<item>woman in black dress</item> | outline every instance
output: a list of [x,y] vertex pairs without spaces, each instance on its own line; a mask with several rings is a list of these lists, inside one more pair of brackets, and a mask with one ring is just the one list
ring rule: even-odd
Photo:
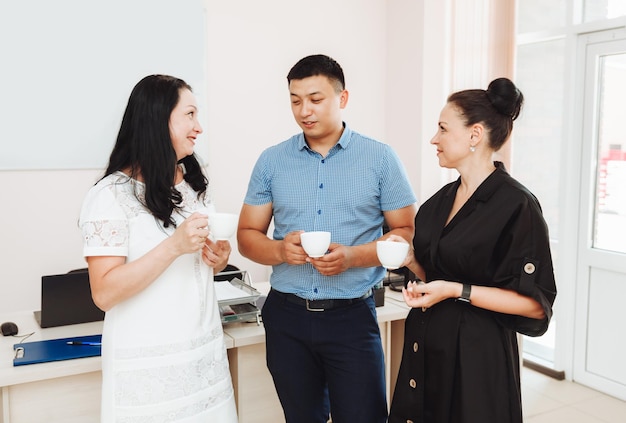
[[533,194],[508,174],[501,162],[492,162],[492,156],[508,139],[523,102],[523,95],[509,79],[501,78],[493,81],[486,90],[464,90],[451,95],[441,113],[438,132],[430,142],[436,147],[440,166],[458,170],[459,179],[445,186],[421,206],[415,219],[414,254],[410,254],[406,264],[423,282],[409,282],[403,292],[405,300],[412,308],[406,320],[403,355],[388,422],[465,423],[517,423],[522,421],[519,359],[516,332],[537,337],[547,331],[556,291],[547,227],[538,201]]

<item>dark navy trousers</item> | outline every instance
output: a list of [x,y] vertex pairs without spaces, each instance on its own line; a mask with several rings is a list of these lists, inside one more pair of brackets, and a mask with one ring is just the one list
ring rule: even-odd
[[262,308],[262,316],[266,334],[267,364],[283,409],[287,423],[326,423],[331,415],[333,423],[385,423],[387,419],[387,409],[384,358],[373,296],[350,305],[323,311],[308,311],[305,306],[291,303],[278,293],[271,290]]

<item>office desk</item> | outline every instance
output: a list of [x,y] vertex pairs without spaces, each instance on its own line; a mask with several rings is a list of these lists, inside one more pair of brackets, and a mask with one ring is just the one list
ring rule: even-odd
[[[101,357],[94,357],[13,367],[13,344],[18,343],[20,338],[0,336],[0,423],[99,423],[101,380]],[[268,370],[265,364],[265,339],[263,326],[255,323],[231,323],[224,326],[225,339],[238,409],[240,423],[270,423],[285,422]],[[377,310],[386,363],[387,377],[387,393],[390,400],[401,357],[404,321],[409,309],[397,294],[387,290],[385,304]],[[18,325],[21,335],[35,332],[23,342],[87,335],[101,334],[103,322],[98,322],[43,329],[38,326],[32,311],[0,316],[0,322],[13,321]],[[269,283],[255,283],[254,287],[265,294],[269,289]]]
[[[1,395],[0,422],[5,423],[22,422],[26,423],[53,422],[82,423],[98,421],[100,406],[101,362],[100,357],[94,357],[13,367],[14,350],[13,345],[20,342],[21,337],[0,337],[0,379]],[[51,328],[41,329],[35,319],[32,311],[0,316],[1,321],[14,321],[19,327],[19,336],[35,332],[23,342],[97,334],[102,333],[102,322],[96,322]]]

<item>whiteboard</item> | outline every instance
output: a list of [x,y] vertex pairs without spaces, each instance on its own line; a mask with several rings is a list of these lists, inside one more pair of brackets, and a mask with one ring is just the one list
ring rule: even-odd
[[70,0],[0,0],[0,118],[0,170],[67,169],[97,169],[106,167],[129,95],[135,84],[146,75],[158,73],[172,75],[183,79],[192,86],[201,108],[203,97],[196,95],[205,91],[206,19],[203,0],[110,0],[100,1]]

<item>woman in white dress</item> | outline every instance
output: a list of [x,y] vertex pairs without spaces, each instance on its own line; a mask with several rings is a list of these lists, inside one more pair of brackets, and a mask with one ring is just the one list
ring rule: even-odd
[[213,274],[226,267],[231,249],[229,241],[211,241],[207,215],[196,211],[210,206],[207,194],[208,181],[194,154],[195,139],[203,131],[197,119],[197,103],[189,85],[177,78],[163,75],[152,75],[140,80],[131,93],[105,175],[88,193],[82,208],[80,220],[93,297],[96,304],[106,312],[102,340],[102,422],[146,423],[167,422],[206,422],[237,423],[233,390],[213,282]]

